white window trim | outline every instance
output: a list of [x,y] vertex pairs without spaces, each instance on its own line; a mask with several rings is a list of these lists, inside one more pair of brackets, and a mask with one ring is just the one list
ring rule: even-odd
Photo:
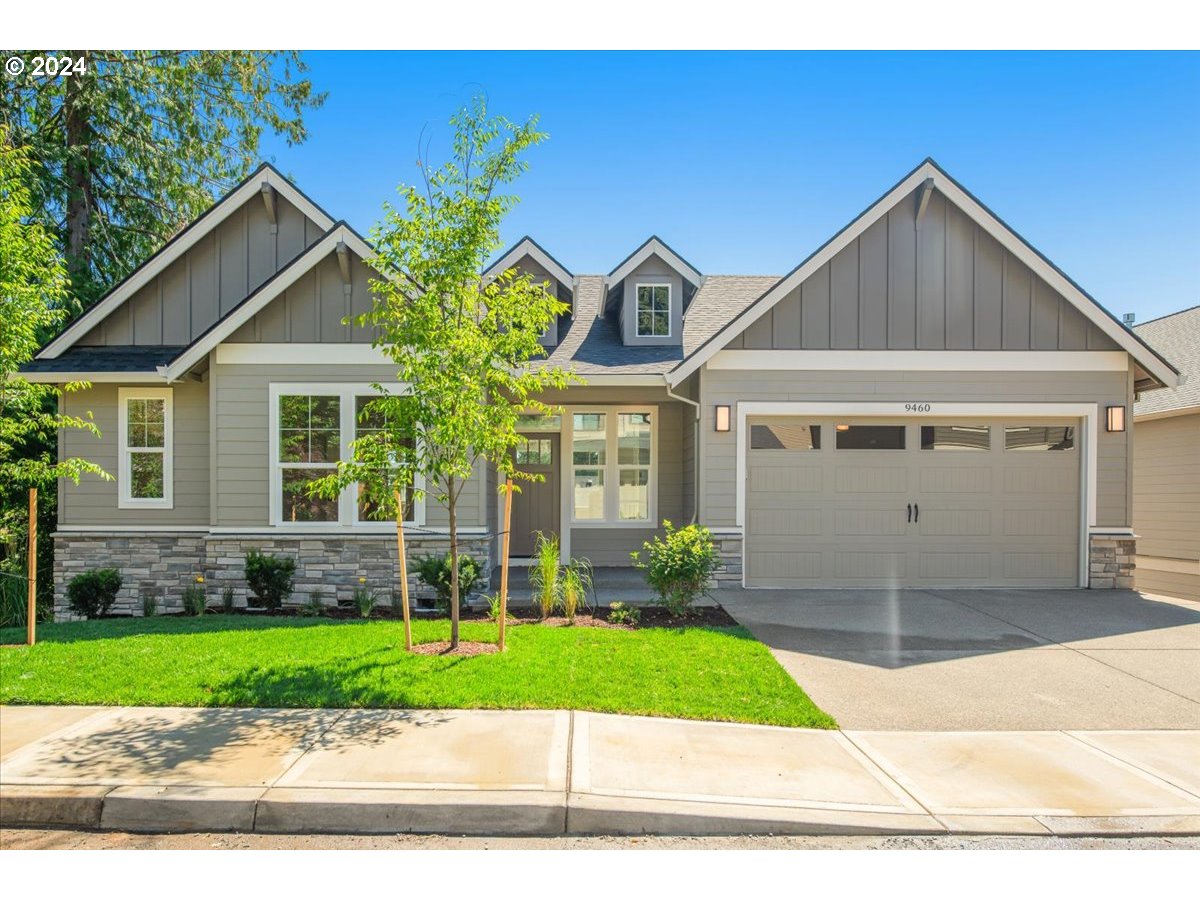
[[[349,459],[352,451],[350,445],[355,435],[355,398],[359,396],[379,396],[370,383],[335,383],[270,383],[269,388],[269,439],[268,443],[269,505],[271,527],[278,530],[303,532],[336,530],[341,531],[390,533],[395,527],[394,522],[374,522],[358,521],[357,489],[352,485],[341,492],[338,499],[338,520],[334,522],[285,522],[282,513],[282,467],[279,462],[279,397],[292,395],[335,396],[339,397],[340,459]],[[423,496],[415,500],[413,518],[404,522],[407,526],[422,527],[425,523],[425,500]],[[425,478],[419,474],[414,478],[414,489],[424,491]]]
[[[635,336],[639,338],[671,338],[673,334],[673,295],[670,282],[656,281],[637,281],[634,285],[634,313]],[[668,330],[666,334],[644,334],[640,332],[639,324],[639,310],[638,306],[640,289],[644,287],[650,288],[659,287],[665,287],[667,291],[667,318]]]
[[[657,527],[658,471],[658,430],[659,406],[651,404],[630,406],[571,406],[564,409],[560,442],[562,490],[564,508],[560,518],[572,528],[602,528]],[[605,517],[597,520],[577,519],[574,513],[574,503],[573,418],[576,413],[605,413],[606,418],[605,505]],[[619,465],[617,459],[617,416],[622,413],[643,413],[651,416],[651,449],[649,467],[649,517],[645,519],[619,519]],[[600,468],[582,466],[579,468]]]
[[[173,389],[150,387],[118,388],[118,509],[173,509]],[[131,467],[131,451],[142,449],[128,447],[128,401],[138,399],[164,400],[163,493],[163,498],[133,498],[130,494],[132,480]]]

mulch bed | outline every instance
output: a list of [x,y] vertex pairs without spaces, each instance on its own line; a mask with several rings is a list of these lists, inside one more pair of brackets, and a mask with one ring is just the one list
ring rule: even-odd
[[461,641],[456,649],[451,650],[449,641],[441,641],[415,644],[412,650],[413,654],[444,656],[471,657],[490,654],[498,652],[498,646],[492,643]]

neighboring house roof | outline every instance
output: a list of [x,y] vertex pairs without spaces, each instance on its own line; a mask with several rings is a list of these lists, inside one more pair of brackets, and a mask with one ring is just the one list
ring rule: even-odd
[[194,221],[177,234],[143,264],[132,272],[84,312],[66,325],[60,333],[39,352],[38,358],[55,358],[72,346],[110,313],[216,228],[255,194],[270,188],[282,195],[322,229],[330,229],[334,224],[334,219],[269,163],[263,163]]
[[1006,249],[1032,270],[1122,348],[1157,382],[1169,387],[1176,385],[1178,373],[1171,364],[1128,329],[1077,284],[963,187],[931,159],[927,158],[868,208],[767,291],[743,312],[714,335],[671,374],[670,381],[676,384],[694,372],[738,334],[747,328],[823,266],[904,198],[921,188],[925,198],[935,188],[977,223]]
[[568,288],[572,286],[574,278],[571,272],[529,236],[524,236],[505,252],[482,273],[485,279],[495,276],[513,266],[527,255],[540,264],[549,275]]
[[1200,412],[1200,305],[1140,324],[1134,328],[1136,334],[1173,363],[1186,380],[1177,387],[1149,392],[1136,402],[1134,409],[1135,418],[1194,409]]

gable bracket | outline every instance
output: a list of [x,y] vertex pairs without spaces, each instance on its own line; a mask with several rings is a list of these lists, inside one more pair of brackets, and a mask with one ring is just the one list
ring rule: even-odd
[[934,189],[934,178],[928,177],[922,184],[919,190],[917,200],[917,208],[914,225],[915,228],[919,228],[922,218],[925,213]]
[[264,181],[261,188],[261,193],[265,205],[270,226],[270,234],[278,234],[278,227],[276,215],[276,196],[274,187],[268,182]]
[[349,249],[344,241],[339,241],[335,249],[340,273],[343,284],[344,295],[349,298],[352,293],[352,284],[350,268],[350,264]]

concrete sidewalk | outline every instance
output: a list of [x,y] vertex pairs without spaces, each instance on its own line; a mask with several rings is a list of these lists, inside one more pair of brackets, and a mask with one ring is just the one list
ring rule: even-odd
[[46,707],[0,707],[0,822],[138,831],[232,831],[274,833],[433,833],[482,835],[630,834],[945,834],[1115,835],[1200,834],[1200,731],[1082,732],[835,732],[552,711],[259,710]]

